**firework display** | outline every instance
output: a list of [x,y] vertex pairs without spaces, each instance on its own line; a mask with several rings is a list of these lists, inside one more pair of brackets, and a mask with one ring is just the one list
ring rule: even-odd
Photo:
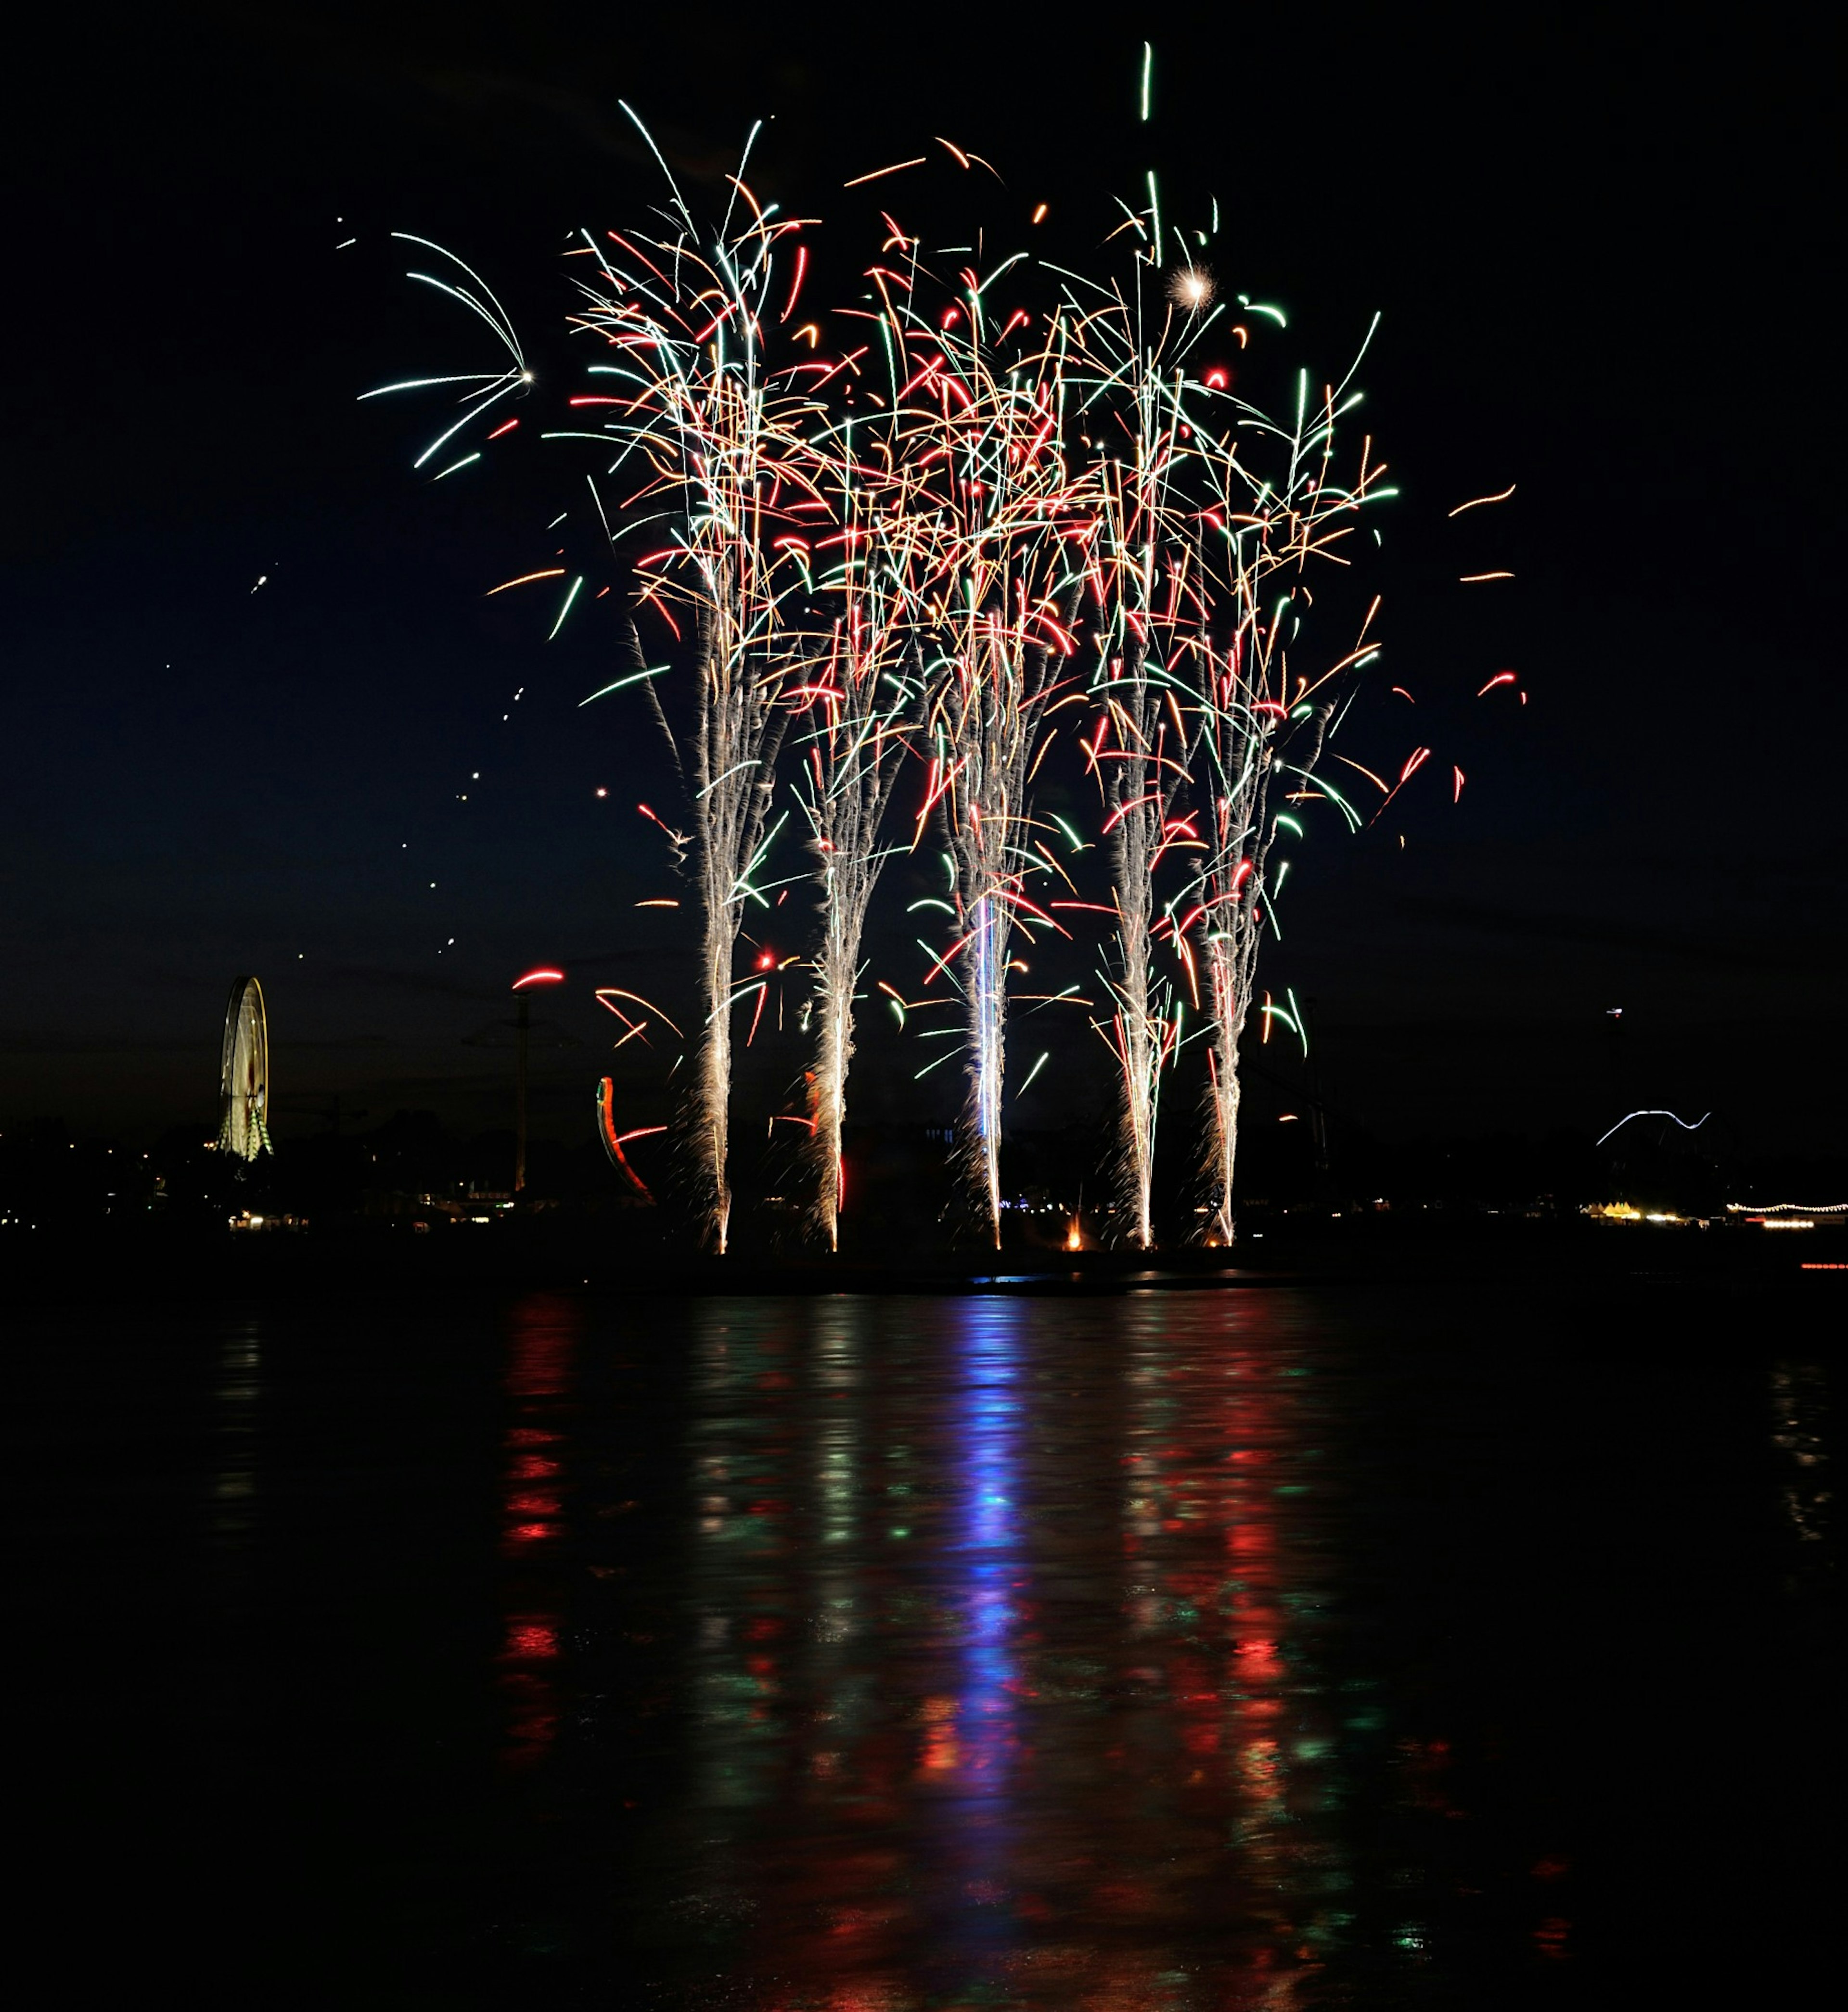
[[[772,822],[777,754],[790,721],[787,693],[806,662],[808,640],[798,615],[809,575],[800,531],[818,497],[818,453],[811,437],[826,412],[794,378],[772,375],[762,341],[777,275],[776,246],[787,229],[764,217],[739,184],[747,221],[702,248],[689,209],[676,197],[669,233],[587,241],[598,278],[585,284],[580,326],[603,334],[617,359],[589,366],[608,387],[573,398],[575,408],[608,413],[607,432],[620,446],[609,473],[637,478],[624,506],[662,533],[663,542],[631,560],[638,608],[654,611],[690,656],[695,694],[686,747],[657,701],[654,708],[683,783],[690,833],[671,834],[697,890],[702,1008],[685,1132],[695,1183],[695,1206],[715,1250],[726,1249],[731,1202],[727,1169],[735,952],[747,903],[765,900],[755,881],[783,822]],[[644,664],[633,675],[651,695],[655,672]]]
[[1026,890],[1049,864],[1028,806],[1030,780],[1047,747],[1051,714],[1077,696],[1070,665],[1088,486],[1071,473],[1063,433],[1065,330],[1060,319],[1036,332],[1024,309],[1004,317],[989,312],[983,296],[1001,272],[982,278],[969,269],[936,314],[923,309],[924,273],[914,266],[902,292],[881,286],[890,359],[907,373],[896,391],[906,451],[920,473],[910,503],[933,551],[930,592],[921,615],[928,715],[917,832],[921,840],[933,822],[944,841],[953,941],[931,959],[925,983],[952,977],[963,994],[966,1079],[962,1151],[980,1218],[998,1246],[1001,1206],[1000,1157],[1011,941],[1057,922]]
[[[1151,180],[1086,271],[975,242],[936,248],[880,207],[874,243],[830,308],[810,266],[815,220],[784,218],[747,185],[748,146],[717,225],[704,229],[675,184],[646,227],[582,233],[569,249],[578,296],[569,326],[593,349],[548,437],[601,451],[587,478],[623,616],[618,673],[590,697],[626,692],[652,716],[679,787],[677,809],[644,806],[690,892],[700,997],[673,1132],[705,1243],[727,1247],[734,1012],[751,1009],[750,1040],[782,969],[801,963],[812,1055],[800,1090],[815,1231],[835,1247],[844,1204],[843,1135],[869,926],[884,866],[900,854],[944,878],[912,911],[933,919],[917,966],[879,979],[901,1026],[922,1010],[934,1050],[917,1076],[959,1056],[967,1082],[956,1154],[976,1220],[997,1247],[1002,1225],[1001,1143],[1009,1091],[1010,1008],[1086,1012],[1114,1059],[1113,1211],[1122,1241],[1153,1245],[1157,1129],[1164,1083],[1192,1050],[1202,1119],[1188,1146],[1204,1234],[1233,1238],[1242,1036],[1256,1008],[1307,1035],[1294,1010],[1257,1002],[1256,972],[1295,846],[1318,817],[1357,829],[1369,821],[1324,770],[1361,675],[1375,662],[1378,605],[1354,564],[1369,510],[1390,494],[1370,440],[1348,430],[1358,392],[1298,373],[1280,419],[1234,387],[1250,348],[1283,325],[1280,312],[1224,293],[1209,264],[1218,211],[1178,229]],[[421,466],[473,427],[506,432],[499,404],[535,379],[495,298],[459,260],[441,286],[493,328],[505,353],[498,370],[387,387],[458,387],[464,413],[423,451]],[[739,956],[748,919],[801,883],[810,890],[814,933],[805,957]],[[1027,951],[1050,937],[1098,943],[1094,986],[1026,991]],[[629,1040],[667,1016],[637,994],[603,990]],[[556,635],[589,577],[559,565],[493,588],[561,583]],[[1053,779],[1096,804],[1092,827],[1035,804]],[[855,178],[880,204],[926,156]],[[616,1141],[608,1079],[598,1093],[600,1132]],[[650,1193],[616,1145],[612,1158],[638,1193]],[[986,164],[944,141],[958,173]],[[1401,788],[1430,755],[1421,747],[1403,765]]]

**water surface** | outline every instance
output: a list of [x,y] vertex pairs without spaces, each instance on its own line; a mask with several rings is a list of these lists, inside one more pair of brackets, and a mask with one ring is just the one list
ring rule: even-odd
[[54,1782],[48,1886],[72,2003],[124,1958],[184,1967],[198,1999],[337,2004],[633,2005],[890,2012],[965,2006],[1233,2012],[1235,2008],[1593,2003],[1641,1985],[1792,1977],[1829,1905],[1835,1820],[1816,1785],[1836,1755],[1832,1367],[1814,1343],[1679,1350],[1659,1336],[1589,1337],[1477,1286],[1466,1297],[1240,1290],[1097,1295],[629,1300],[565,1295],[45,1319],[18,1351],[12,1461],[27,1481],[28,1651],[46,1703],[21,1724]]

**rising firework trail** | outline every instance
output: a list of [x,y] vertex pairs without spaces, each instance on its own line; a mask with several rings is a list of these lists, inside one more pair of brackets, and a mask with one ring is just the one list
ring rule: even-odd
[[962,1126],[963,1155],[977,1207],[994,1244],[1000,1244],[1002,1106],[1012,938],[1058,924],[1026,890],[1048,867],[1029,809],[1029,783],[1047,745],[1047,719],[1065,697],[1077,699],[1066,674],[1080,574],[1068,535],[1082,513],[1062,439],[1065,331],[1056,317],[1037,326],[1024,309],[991,317],[986,295],[1015,259],[983,276],[966,268],[938,314],[927,317],[919,300],[923,271],[880,280],[883,336],[907,464],[917,473],[910,508],[933,550],[922,627],[927,711],[923,750],[929,765],[916,830],[920,840],[934,815],[944,839],[955,941],[934,959],[929,977],[953,972],[964,997],[966,1097]]
[[1153,253],[1139,252],[1131,284],[1093,306],[1073,298],[1086,441],[1108,437],[1114,448],[1097,458],[1098,512],[1088,575],[1099,659],[1089,696],[1097,708],[1083,752],[1100,787],[1112,880],[1109,909],[1114,925],[1103,982],[1114,1011],[1097,1026],[1117,1064],[1118,1140],[1114,1170],[1119,1211],[1139,1248],[1153,1243],[1152,1183],[1161,1076],[1179,1045],[1183,1008],[1163,965],[1160,938],[1165,933],[1186,953],[1171,915],[1158,922],[1158,873],[1169,856],[1200,848],[1194,819],[1185,812],[1189,735],[1179,700],[1190,688],[1176,667],[1198,641],[1207,585],[1198,551],[1202,519],[1186,507],[1188,461],[1181,371],[1201,311],[1211,304],[1211,286],[1195,268],[1184,270],[1178,308],[1156,308],[1152,334],[1145,325],[1145,267]]
[[[1212,232],[1166,225],[1153,176],[1145,208],[1124,211],[1133,259],[1126,279],[1105,280],[1065,272],[1073,337],[1070,376],[1086,445],[1095,451],[1101,504],[1088,580],[1100,654],[1090,696],[1100,708],[1084,751],[1101,790],[1111,868],[1113,936],[1104,979],[1115,1010],[1100,1028],[1118,1065],[1118,1204],[1139,1244],[1153,1240],[1151,1198],[1161,1075],[1179,1045],[1183,1007],[1157,961],[1165,942],[1193,1004],[1208,1013],[1207,1166],[1213,1229],[1229,1241],[1239,1115],[1238,1038],[1250,1008],[1259,944],[1286,868],[1269,857],[1280,826],[1301,833],[1301,817],[1271,807],[1273,784],[1293,771],[1284,792],[1298,804],[1319,792],[1343,801],[1314,776],[1347,673],[1372,658],[1365,644],[1314,682],[1293,669],[1290,652],[1314,595],[1303,577],[1311,559],[1332,563],[1361,505],[1385,492],[1363,448],[1358,483],[1341,487],[1332,467],[1337,420],[1350,404],[1346,383],[1312,403],[1303,374],[1293,423],[1281,425],[1233,392],[1226,350],[1243,355],[1253,320],[1282,315],[1258,307],[1236,323],[1201,253]],[[1168,860],[1191,876],[1163,904],[1156,878]]]
[[819,647],[789,694],[797,722],[796,787],[810,834],[821,912],[821,938],[815,958],[815,1049],[809,1118],[816,1183],[815,1219],[831,1250],[838,1247],[844,1178],[842,1138],[865,926],[880,872],[892,851],[882,836],[922,695],[915,624],[920,604],[918,568],[929,558],[905,501],[888,430],[846,417],[825,438],[825,465],[817,483],[829,504],[831,530],[817,540],[818,553],[830,548],[837,556],[818,576],[810,631]]
[[1096,1022],[1117,1064],[1118,1110],[1116,1187],[1133,1242],[1145,1250],[1153,1244],[1152,1181],[1161,1079],[1180,1042],[1183,1009],[1172,982],[1157,969],[1156,878],[1165,858],[1176,845],[1192,843],[1187,817],[1172,815],[1186,773],[1172,751],[1186,744],[1168,721],[1166,697],[1140,644],[1133,642],[1111,667],[1095,733],[1088,744],[1102,778],[1115,925],[1108,966],[1101,976],[1114,1009],[1108,1023]]
[[1197,407],[1191,433],[1217,537],[1200,547],[1211,564],[1212,617],[1187,659],[1193,676],[1194,730],[1190,759],[1203,851],[1176,937],[1194,932],[1201,944],[1211,1019],[1206,1149],[1212,1224],[1220,1241],[1231,1240],[1240,1105],[1239,1037],[1254,1004],[1255,972],[1265,929],[1276,930],[1276,904],[1290,862],[1275,848],[1304,834],[1303,811],[1326,800],[1356,829],[1360,819],[1318,769],[1352,675],[1378,656],[1368,635],[1379,601],[1368,605],[1356,644],[1336,661],[1304,670],[1303,623],[1314,602],[1308,575],[1313,562],[1337,562],[1365,506],[1391,494],[1365,440],[1350,482],[1336,476],[1334,458],[1340,419],[1353,405],[1344,383],[1312,398],[1308,373],[1300,373],[1294,420],[1280,426],[1237,400],[1222,399],[1224,417]]
[[590,369],[608,390],[571,401],[601,412],[600,439],[617,448],[609,473],[631,487],[615,498],[615,537],[644,527],[652,548],[629,558],[638,605],[672,632],[672,653],[690,658],[690,721],[676,732],[654,688],[660,670],[643,664],[604,690],[642,684],[683,779],[690,832],[672,835],[698,895],[701,1022],[682,1129],[705,1241],[718,1252],[727,1248],[730,1209],[728,1158],[733,1005],[765,985],[758,976],[734,980],[735,951],[748,903],[768,904],[759,880],[777,829],[771,826],[777,755],[790,717],[783,693],[809,655],[803,611],[812,582],[805,531],[822,504],[811,439],[820,408],[792,369],[776,370],[765,350],[779,303],[780,247],[801,227],[761,207],[736,177],[733,202],[720,229],[702,236],[676,190],[660,230],[583,238],[592,265],[576,326],[606,341],[616,357]]

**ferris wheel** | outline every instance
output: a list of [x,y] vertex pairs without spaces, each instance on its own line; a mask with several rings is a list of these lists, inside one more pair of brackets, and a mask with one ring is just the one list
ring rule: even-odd
[[221,1072],[221,1119],[218,1143],[219,1149],[249,1161],[271,1147],[266,1123],[269,1061],[266,1015],[260,986],[254,976],[240,976],[234,981],[227,1008],[223,1041]]

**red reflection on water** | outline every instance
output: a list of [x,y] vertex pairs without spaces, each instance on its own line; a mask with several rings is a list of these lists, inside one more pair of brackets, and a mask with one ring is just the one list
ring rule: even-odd
[[504,1764],[510,1768],[523,1768],[540,1760],[556,1736],[558,1717],[553,1686],[526,1670],[512,1670],[504,1674],[500,1685],[508,1707]]
[[576,1310],[562,1300],[528,1300],[515,1316],[516,1325],[507,1382],[508,1394],[518,1400],[533,1400],[560,1396],[568,1389],[578,1326]]
[[551,1658],[558,1653],[558,1630],[555,1620],[549,1618],[537,1621],[518,1621],[509,1623],[504,1655],[512,1659]]
[[503,1556],[519,1568],[509,1577],[498,1686],[508,1710],[504,1761],[513,1768],[531,1767],[548,1751],[557,1736],[560,1711],[554,1668],[561,1657],[562,1621],[552,1606],[556,1589],[538,1574],[564,1530],[565,1497],[559,1483],[565,1472],[562,1415],[571,1393],[580,1315],[576,1304],[548,1295],[536,1295],[519,1304],[512,1317],[504,1386],[511,1415],[502,1439],[505,1451],[501,1496]]

